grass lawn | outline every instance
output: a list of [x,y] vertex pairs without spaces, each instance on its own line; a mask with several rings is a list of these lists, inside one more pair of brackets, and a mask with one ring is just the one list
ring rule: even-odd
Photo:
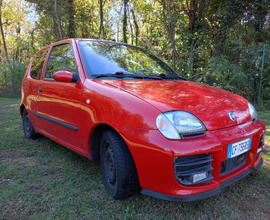
[[265,162],[262,168],[257,172],[253,172],[248,176],[240,181],[222,190],[221,194],[204,200],[187,203],[178,203],[159,200],[139,194],[123,201],[114,201],[108,194],[103,186],[100,165],[69,150],[45,137],[41,137],[35,140],[29,140],[24,137],[19,110],[20,100],[0,98],[0,219],[90,219],[270,219],[270,112],[266,113],[260,112],[258,117],[267,125],[266,142],[267,146],[262,153]]

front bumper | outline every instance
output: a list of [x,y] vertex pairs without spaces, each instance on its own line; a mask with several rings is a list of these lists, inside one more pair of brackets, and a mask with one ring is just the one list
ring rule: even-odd
[[[157,130],[152,130],[132,128],[121,129],[120,133],[127,144],[133,157],[137,170],[141,188],[143,188],[142,193],[158,198],[168,200],[166,198],[174,198],[169,200],[184,201],[191,201],[204,198],[215,195],[221,192],[221,189],[244,177],[254,169],[258,169],[262,163],[261,155],[257,155],[260,138],[265,128],[264,124],[259,120],[254,122],[252,121],[239,125],[213,131],[206,131],[205,136],[180,140],[168,140]],[[206,154],[211,154],[212,160],[211,165],[214,169],[211,172],[213,179],[205,183],[196,184],[189,186],[179,184],[175,176],[173,162],[175,157],[190,156],[188,155]],[[250,137],[252,137],[251,147],[247,154],[245,164],[229,173],[222,175],[220,174],[222,161],[227,160],[228,145]]]
[[[253,171],[253,169],[249,169],[251,168],[248,169],[240,174],[226,181],[220,183],[220,187],[216,188],[212,190],[201,193],[188,196],[173,196],[160,193],[146,189],[142,189],[141,193],[152,197],[155,198],[164,200],[168,201],[181,202],[189,202],[203,199],[211,197],[220,193],[222,189],[236,182],[245,177]],[[260,161],[254,169],[257,170],[263,165],[263,160],[262,157]]]

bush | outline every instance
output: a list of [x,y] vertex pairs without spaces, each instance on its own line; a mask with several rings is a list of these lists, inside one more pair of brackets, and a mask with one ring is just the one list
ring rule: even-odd
[[21,93],[21,86],[22,82],[26,69],[26,68],[25,64],[21,63],[18,61],[13,60],[12,62],[8,62],[4,64],[0,64],[0,96],[3,97],[11,97],[15,98],[16,97],[20,97]]
[[[224,89],[229,91],[240,95],[244,97],[254,104],[258,106],[258,101],[260,85],[261,69],[262,65],[263,45],[259,44],[259,45],[248,46],[248,47],[242,49],[241,59],[240,59],[238,64],[232,64],[229,60],[224,57],[210,59],[206,68],[195,81],[201,82],[209,85]],[[259,107],[266,108],[260,105],[264,105],[263,104],[268,106],[270,101],[270,62],[269,64],[270,56],[270,47],[266,44],[262,82],[261,88],[260,103]]]

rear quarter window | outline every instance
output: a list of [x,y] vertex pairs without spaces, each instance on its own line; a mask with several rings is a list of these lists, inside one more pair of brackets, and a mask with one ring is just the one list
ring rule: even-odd
[[31,75],[31,78],[39,80],[41,76],[42,71],[45,59],[46,59],[46,54],[47,56],[48,49],[44,49],[46,50],[43,50],[36,54],[32,63],[30,75]]

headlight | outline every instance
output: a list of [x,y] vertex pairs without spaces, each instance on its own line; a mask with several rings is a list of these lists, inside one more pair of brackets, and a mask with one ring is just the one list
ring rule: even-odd
[[202,122],[195,116],[190,113],[183,111],[172,111],[170,112],[162,113],[157,117],[156,122],[157,127],[159,130],[166,138],[171,139],[181,139],[181,135],[198,133],[203,132],[206,130],[206,129]]
[[248,102],[248,106],[249,106],[250,113],[252,120],[257,120],[257,116],[258,118],[257,113],[257,112],[252,104]]
[[171,139],[181,139],[181,138],[175,127],[169,119],[161,113],[159,115],[156,120],[156,124],[159,130],[166,138]]

